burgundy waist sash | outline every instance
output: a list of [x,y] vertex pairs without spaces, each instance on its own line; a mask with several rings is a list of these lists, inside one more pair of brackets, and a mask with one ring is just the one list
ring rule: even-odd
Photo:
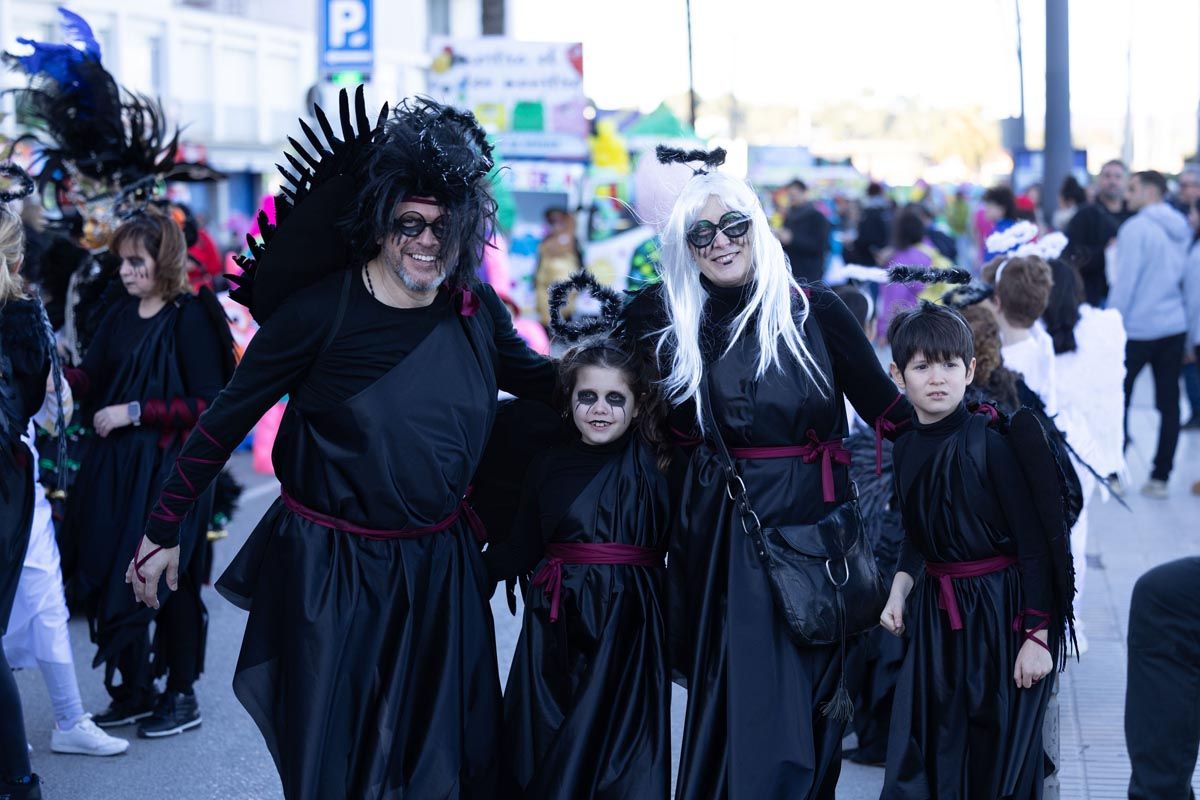
[[487,539],[487,531],[482,521],[467,501],[473,488],[469,488],[458,505],[450,515],[431,526],[406,528],[390,530],[369,528],[319,512],[304,505],[286,492],[280,492],[287,509],[302,518],[320,525],[374,540],[413,539],[444,531],[454,525],[460,518],[464,518],[474,537],[479,543]]
[[953,580],[957,579],[978,577],[1002,571],[1019,562],[1015,556],[1001,555],[981,560],[965,562],[948,562],[944,563],[926,562],[925,569],[928,574],[938,580],[939,588],[939,607],[946,611],[952,630],[961,630],[964,626],[953,588]]
[[841,438],[821,442],[815,431],[810,430],[806,433],[810,442],[800,445],[767,446],[757,447],[738,447],[728,448],[733,458],[752,460],[800,457],[807,465],[820,460],[823,498],[826,503],[835,503],[836,496],[832,466],[836,463],[849,466],[852,454],[844,448]]
[[558,620],[562,582],[562,566],[566,564],[587,565],[622,565],[652,567],[663,567],[663,554],[661,550],[632,545],[616,543],[549,543],[545,549],[546,561],[533,577],[532,585],[542,587],[551,597],[550,619],[553,623]]

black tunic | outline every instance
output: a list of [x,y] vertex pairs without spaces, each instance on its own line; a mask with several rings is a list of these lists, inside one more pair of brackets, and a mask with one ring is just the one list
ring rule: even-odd
[[[476,543],[462,518],[442,532],[411,539],[375,540],[312,521],[288,509],[280,499],[269,510],[216,586],[223,595],[250,613],[234,682],[235,692],[264,734],[288,798],[494,797],[500,694],[485,571]],[[272,455],[284,492],[305,507],[360,527],[386,531],[434,525],[457,510],[481,455],[495,413],[497,388],[549,400],[554,386],[554,367],[524,347],[493,290],[479,287],[482,306],[471,315],[444,291],[431,306],[419,309],[391,309],[370,296],[357,271],[335,274],[290,298],[257,333],[229,385],[200,421],[205,434],[191,436],[182,454],[219,462],[188,468],[193,484],[207,486],[242,435],[285,393],[291,397]],[[174,544],[171,526],[152,524],[147,533],[159,544]],[[187,488],[178,475],[164,488],[164,499]]]
[[[517,796],[529,799],[663,800],[669,794],[671,761],[670,698],[661,567],[564,564],[558,620],[550,621],[550,596],[534,586],[525,606],[524,621],[505,693],[504,753],[506,766],[519,788]],[[666,480],[646,445],[629,433],[616,442],[594,447],[578,443],[548,452],[531,466],[510,545],[488,556],[495,578],[504,578],[513,570],[523,573],[539,561],[545,543],[621,543],[665,552],[669,525]]]
[[34,300],[14,299],[0,306],[0,413],[4,418],[0,420],[0,636],[6,631],[28,543],[33,516],[33,454],[21,440],[30,419],[41,408],[50,367],[50,354],[43,330],[38,303]]
[[[901,438],[894,450],[897,486],[907,537],[899,568],[917,578],[906,609],[906,626],[912,635],[895,694],[883,798],[1040,798],[1043,780],[1042,720],[1053,682],[1052,676],[1029,689],[1018,689],[1012,679],[1016,657],[1024,641],[1023,632],[1013,630],[1014,620],[1023,609],[1048,610],[1052,599],[1048,549],[1032,496],[1009,445],[999,433],[987,427],[987,417],[960,408],[951,415]],[[983,576],[952,581],[964,628],[952,631],[945,611],[939,607],[938,584],[921,569],[922,558],[932,562],[976,561],[1002,555],[1018,557],[1018,565]]]
[[[80,470],[69,494],[61,537],[67,550],[76,555],[75,591],[85,599],[94,642],[98,645],[94,665],[108,662],[107,680],[112,683],[115,656],[147,631],[155,612],[135,601],[124,577],[160,488],[173,464],[182,444],[180,432],[149,425],[118,427],[104,439],[90,432],[79,451]],[[210,402],[221,388],[224,362],[221,336],[196,296],[181,295],[147,320],[138,316],[138,299],[126,296],[108,312],[98,330],[82,366],[90,385],[79,410],[80,422],[90,430],[95,412],[110,405],[191,399]],[[211,510],[211,492],[204,492],[193,510],[182,523],[180,573],[188,569],[192,555],[204,538]]]
[[[679,503],[678,522],[669,560],[672,654],[675,668],[688,683],[688,704],[677,789],[677,798],[727,797],[733,800],[833,797],[839,771],[843,725],[820,714],[818,704],[831,700],[839,680],[837,647],[800,648],[793,641],[772,600],[766,576],[729,500],[721,464],[711,449],[701,446],[692,452]],[[882,369],[861,327],[836,295],[820,286],[810,288],[811,312],[802,331],[826,383],[816,384],[786,355],[783,367],[756,380],[757,349],[752,327],[711,367],[713,410],[729,447],[803,444],[810,429],[823,441],[846,436],[844,396],[848,396],[863,418],[873,423],[897,398],[897,390]],[[765,526],[816,522],[832,508],[823,501],[820,464],[791,459],[741,460],[739,465],[752,505]],[[701,333],[703,350],[709,355],[722,353],[727,324],[744,302],[742,290],[705,286],[711,298]],[[663,324],[662,290],[645,289],[628,309],[629,332],[644,336]],[[833,466],[837,500],[848,498],[847,468]],[[899,422],[910,412],[902,400],[888,415]]]

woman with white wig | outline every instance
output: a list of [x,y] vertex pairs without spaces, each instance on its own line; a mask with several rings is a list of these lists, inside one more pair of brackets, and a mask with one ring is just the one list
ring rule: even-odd
[[[862,329],[841,300],[823,284],[798,285],[756,196],[746,184],[714,171],[725,154],[660,150],[660,159],[701,164],[676,200],[662,234],[662,282],[642,290],[626,308],[626,329],[655,353],[677,433],[690,431],[694,443],[679,495],[679,522],[668,559],[673,670],[689,691],[676,798],[765,799],[834,798],[847,713],[840,647],[801,645],[775,600],[758,542],[733,497],[744,496],[763,529],[811,524],[833,517],[852,495],[841,439],[848,434],[844,396],[878,433],[889,433],[906,424],[911,409],[882,369]],[[725,444],[740,480],[727,480]]]

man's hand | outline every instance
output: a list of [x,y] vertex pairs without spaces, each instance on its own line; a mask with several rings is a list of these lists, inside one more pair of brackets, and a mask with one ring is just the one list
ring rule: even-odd
[[[1030,689],[1053,670],[1053,660],[1050,653],[1045,647],[1034,641],[1025,640],[1018,654],[1014,670],[1014,680],[1018,688]],[[1040,631],[1034,634],[1041,642],[1046,642],[1046,631]]]
[[137,602],[144,603],[148,608],[159,609],[158,590],[159,581],[165,571],[168,588],[173,591],[178,590],[178,576],[180,553],[180,547],[160,548],[144,536],[126,571],[125,582],[131,584]]
[[115,429],[131,425],[132,421],[129,416],[128,404],[118,404],[106,407],[95,413],[93,420],[93,427],[100,437],[105,438]]

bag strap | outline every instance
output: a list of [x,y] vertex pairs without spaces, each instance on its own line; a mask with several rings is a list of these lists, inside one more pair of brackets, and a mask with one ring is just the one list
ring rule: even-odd
[[710,385],[710,373],[706,370],[700,386],[703,411],[706,431],[716,448],[726,480],[726,492],[737,508],[744,531],[753,541],[759,557],[765,561],[767,554],[762,538],[762,527],[760,519],[751,506],[744,481],[738,472],[732,457],[725,443],[715,416],[711,399]]

